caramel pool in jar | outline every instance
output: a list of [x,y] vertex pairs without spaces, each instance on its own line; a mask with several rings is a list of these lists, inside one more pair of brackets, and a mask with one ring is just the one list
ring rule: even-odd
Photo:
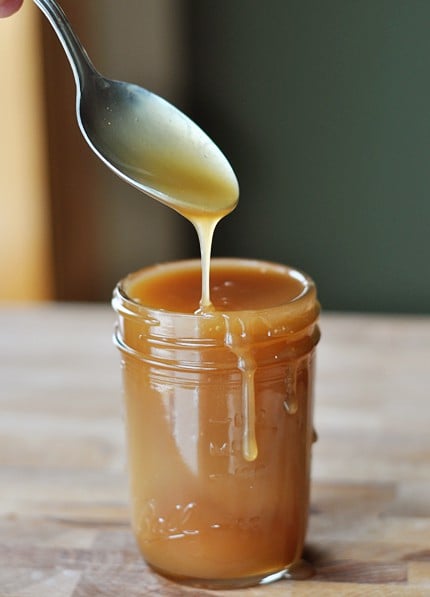
[[118,316],[116,342],[121,352],[126,415],[133,529],[140,549],[147,563],[158,572],[177,581],[203,587],[222,588],[243,587],[283,577],[300,561],[307,527],[312,437],[314,357],[319,335],[317,321],[319,310],[314,283],[305,275],[288,267],[265,262],[234,259],[213,259],[211,263],[211,311],[198,312],[201,288],[200,261],[186,261],[151,267],[127,276],[115,289],[113,304]]

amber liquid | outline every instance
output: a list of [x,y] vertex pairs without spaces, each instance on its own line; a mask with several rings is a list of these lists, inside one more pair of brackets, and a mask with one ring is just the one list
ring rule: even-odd
[[167,576],[197,585],[219,587],[247,586],[294,565],[300,558],[305,535],[308,510],[312,422],[313,352],[319,336],[315,321],[319,312],[314,289],[303,276],[284,267],[261,263],[235,260],[214,260],[211,266],[211,297],[214,311],[193,316],[200,303],[201,269],[196,261],[151,268],[130,276],[123,284],[123,289],[137,315],[132,317],[128,307],[121,324],[132,504],[133,527],[142,553],[148,563]]
[[[286,268],[273,264],[265,265],[264,262],[230,260],[221,260],[222,266],[218,265],[219,261],[214,260],[211,270],[210,296],[214,309],[220,313],[244,311],[262,311],[285,305],[294,301],[303,291],[303,280],[286,275]],[[150,273],[141,277],[136,276],[128,288],[129,296],[149,308],[166,310],[172,312],[188,314],[195,313],[200,304],[201,282],[201,271],[195,264],[181,267],[180,264],[170,268],[152,268]],[[262,314],[255,314],[256,318]]]

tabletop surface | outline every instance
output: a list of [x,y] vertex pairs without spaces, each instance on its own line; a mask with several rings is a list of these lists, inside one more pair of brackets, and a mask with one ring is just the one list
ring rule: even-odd
[[0,307],[0,597],[117,597],[211,595],[266,597],[297,595],[393,596],[400,595],[429,596],[430,588],[430,318],[325,314],[321,323],[323,338],[319,346],[315,422],[319,437],[313,453],[311,516],[305,556],[316,567],[313,579],[305,581],[282,581],[267,586],[235,591],[207,591],[179,586],[151,573],[138,554],[128,523],[126,466],[122,420],[119,358],[110,342],[114,316],[108,306],[46,304],[41,306]]

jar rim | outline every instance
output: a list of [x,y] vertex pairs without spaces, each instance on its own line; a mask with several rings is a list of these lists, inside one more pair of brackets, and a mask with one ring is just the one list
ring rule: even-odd
[[[184,260],[171,261],[149,266],[131,273],[120,280],[115,288],[112,303],[115,310],[138,316],[143,314],[147,319],[153,316],[155,320],[160,316],[176,318],[180,317],[184,322],[207,316],[211,313],[187,313],[149,306],[129,296],[125,286],[137,278],[142,279],[154,277],[175,270],[179,267],[183,270],[199,268],[201,263],[199,259]],[[310,276],[296,268],[270,261],[244,258],[211,258],[211,266],[226,268],[243,268],[275,271],[293,278],[301,284],[302,290],[295,296],[282,304],[256,309],[223,310],[223,314],[237,316],[241,314],[249,314],[257,311],[274,314],[281,309],[285,315],[285,308],[294,311],[307,310],[305,304],[310,301],[318,306],[316,317],[319,313],[319,305],[317,301],[315,284]]]

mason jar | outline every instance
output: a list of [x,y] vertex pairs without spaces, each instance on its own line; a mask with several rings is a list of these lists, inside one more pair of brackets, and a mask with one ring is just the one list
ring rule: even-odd
[[[236,259],[213,259],[211,265],[213,294],[223,296],[216,284],[233,285],[245,273],[256,286],[244,288],[238,309],[232,301],[221,299],[213,310],[194,312],[194,307],[175,311],[170,305],[180,304],[179,294],[189,292],[190,280],[201,274],[199,261],[186,261],[150,267],[129,275],[116,286],[112,304],[118,315],[114,339],[121,353],[130,482],[132,527],[144,559],[157,572],[176,581],[207,588],[239,588],[294,575],[299,570],[308,519],[313,418],[313,397],[315,350],[319,337],[318,320],[319,309],[314,282],[305,274],[289,267],[265,262]],[[267,291],[266,277],[274,275],[286,288],[274,301],[256,296]]]

